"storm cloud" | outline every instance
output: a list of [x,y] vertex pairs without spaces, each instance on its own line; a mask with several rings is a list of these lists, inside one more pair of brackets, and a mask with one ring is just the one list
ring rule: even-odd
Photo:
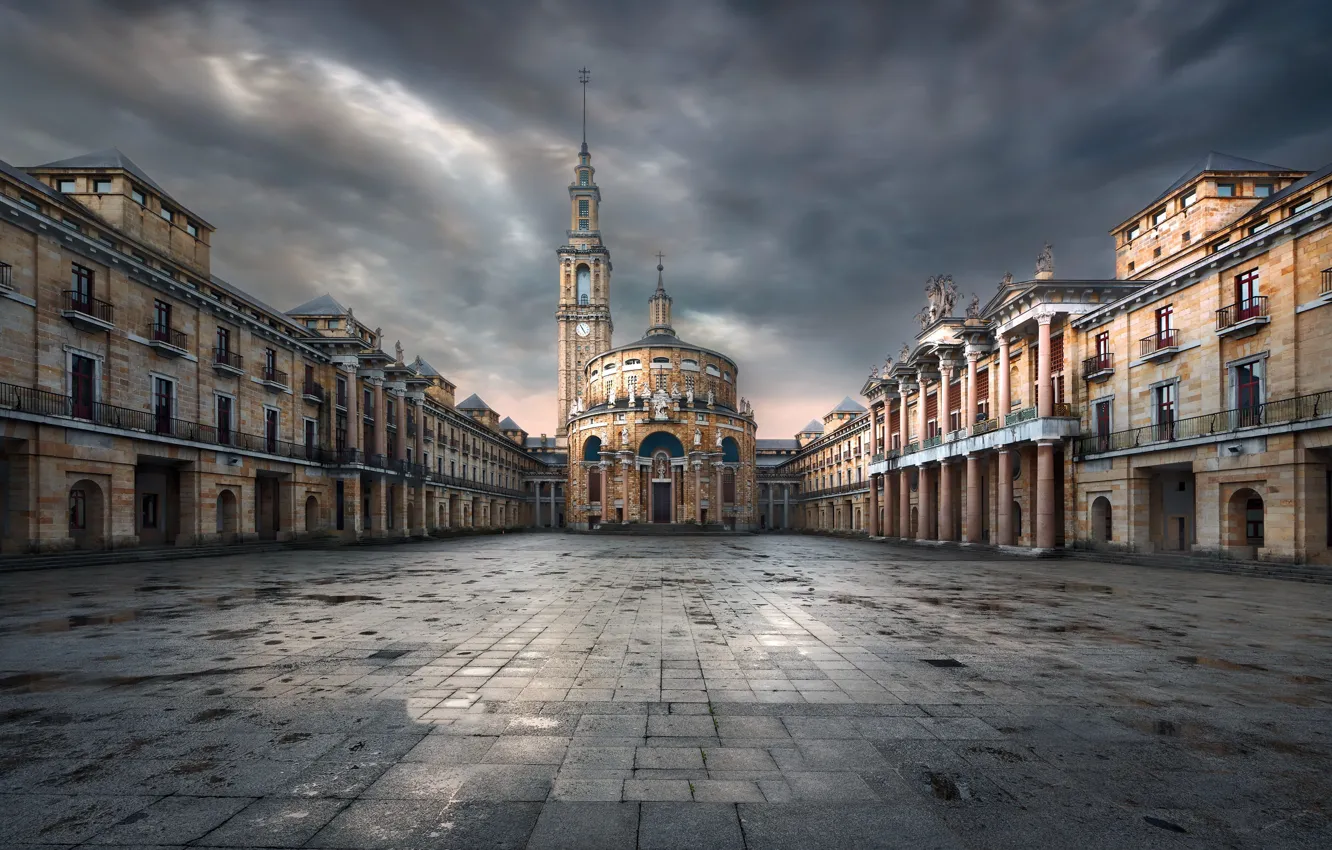
[[951,273],[962,291],[988,297],[1006,270],[1027,277],[1043,241],[1053,242],[1058,276],[1105,277],[1114,273],[1109,229],[1145,204],[1210,149],[1302,169],[1332,161],[1332,86],[1327,85],[1332,16],[1325,2],[870,2],[326,2],[0,3],[0,159],[27,166],[111,146],[122,149],[172,194],[214,225],[214,272],[281,308],[329,291],[361,317],[533,432],[554,432],[555,250],[568,223],[567,191],[581,134],[578,67],[590,67],[588,138],[603,195],[602,227],[615,264],[613,299],[617,344],[641,335],[661,249],[680,335],[735,356],[764,437],[785,437],[859,388],[870,366],[911,338],[926,276]]

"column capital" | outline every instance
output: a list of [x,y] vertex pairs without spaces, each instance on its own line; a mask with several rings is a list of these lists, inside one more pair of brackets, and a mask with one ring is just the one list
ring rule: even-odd
[[965,350],[965,356],[969,363],[969,365],[974,364],[988,352],[984,349],[972,345],[968,345]]
[[1039,325],[1049,325],[1055,316],[1057,311],[1051,309],[1039,309],[1032,315]]

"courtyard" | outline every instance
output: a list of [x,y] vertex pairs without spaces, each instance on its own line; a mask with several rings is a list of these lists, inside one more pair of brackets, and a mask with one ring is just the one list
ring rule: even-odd
[[525,533],[397,546],[351,548],[0,575],[0,847],[607,848],[947,848],[1328,847],[1332,793],[1332,587],[1071,561],[1025,559],[802,536],[645,538]]

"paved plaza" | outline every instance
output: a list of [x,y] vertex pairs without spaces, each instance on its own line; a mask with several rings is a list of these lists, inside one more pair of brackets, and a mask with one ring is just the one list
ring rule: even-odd
[[377,548],[367,547],[0,575],[0,846],[620,849],[735,848],[1326,848],[1332,835],[1332,587],[1071,561],[1043,561],[800,536],[645,538],[527,533]]

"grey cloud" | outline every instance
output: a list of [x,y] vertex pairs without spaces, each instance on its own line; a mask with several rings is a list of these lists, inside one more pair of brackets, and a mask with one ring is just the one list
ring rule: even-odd
[[[630,341],[642,330],[660,247],[684,336],[728,350],[739,360],[765,436],[783,436],[857,388],[868,365],[908,338],[925,276],[944,271],[985,297],[1006,269],[1026,275],[1043,240],[1054,242],[1059,272],[1086,277],[1111,273],[1110,227],[1144,204],[1210,148],[1305,168],[1332,160],[1332,93],[1324,83],[1330,16],[1321,2],[1066,3],[1048,2],[823,3],[698,2],[378,3],[0,3],[0,74],[28,82],[0,90],[0,158],[24,164],[116,144],[219,227],[215,260],[225,275],[276,305],[294,304],[327,288],[535,433],[553,428],[554,254],[567,223],[567,185],[579,135],[577,67],[592,67],[589,134],[604,198],[603,227],[615,260],[616,341]],[[505,179],[502,191],[470,177],[466,158],[461,181],[433,172],[421,132],[400,127],[389,135],[356,120],[318,62],[350,69],[374,85],[412,97],[466,129]],[[247,116],[230,107],[205,56],[235,67],[259,98]],[[754,343],[750,353],[707,335],[737,327]],[[356,281],[359,262],[382,262]]]

